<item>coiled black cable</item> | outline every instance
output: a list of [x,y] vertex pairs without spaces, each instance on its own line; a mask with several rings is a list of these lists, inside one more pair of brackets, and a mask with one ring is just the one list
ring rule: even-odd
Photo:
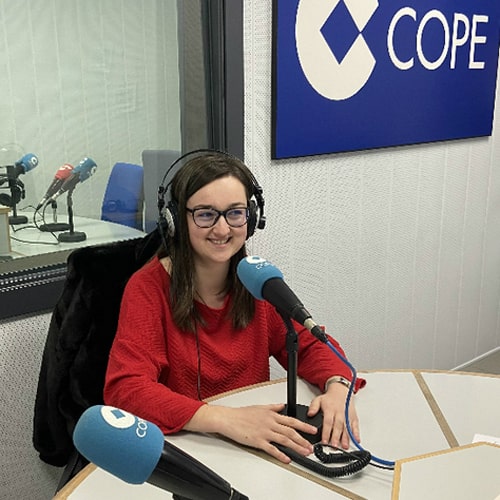
[[[323,463],[317,462],[301,455],[290,449],[274,443],[275,446],[297,463],[320,475],[330,478],[344,477],[355,474],[360,471],[370,463],[371,459],[371,453],[365,450],[353,451],[347,451],[328,445],[323,445],[319,443],[314,445],[314,455]],[[324,446],[336,451],[333,453],[325,453]],[[344,465],[336,465],[332,467],[323,464],[346,464]]]

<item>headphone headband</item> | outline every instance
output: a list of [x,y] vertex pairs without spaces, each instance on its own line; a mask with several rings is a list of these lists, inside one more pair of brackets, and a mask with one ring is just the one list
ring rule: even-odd
[[[241,164],[246,167],[244,174],[249,175],[252,185],[252,191],[251,195],[255,200],[250,200],[250,215],[247,224],[247,238],[253,235],[256,229],[264,229],[266,221],[264,214],[264,204],[263,189],[258,183],[254,175],[239,158],[229,153],[214,149],[203,148],[184,153],[172,163],[166,171],[158,188],[158,203],[159,219],[158,224],[161,230],[165,227],[169,236],[173,237],[177,232],[179,208],[172,198],[171,191],[171,187],[172,181],[178,171],[189,161],[199,156],[210,154],[218,154],[234,161],[237,166],[243,171]],[[169,181],[167,182],[170,172],[174,172]]]

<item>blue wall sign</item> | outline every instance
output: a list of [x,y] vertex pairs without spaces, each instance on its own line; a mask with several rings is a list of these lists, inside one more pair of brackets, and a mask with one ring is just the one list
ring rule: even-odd
[[444,140],[491,135],[494,111],[500,36],[500,0],[273,0],[273,123],[272,158],[285,158]]

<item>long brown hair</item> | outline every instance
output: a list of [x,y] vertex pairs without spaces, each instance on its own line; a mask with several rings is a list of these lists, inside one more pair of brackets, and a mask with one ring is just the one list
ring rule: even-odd
[[[253,177],[245,164],[235,157],[217,152],[207,152],[187,160],[173,177],[170,187],[171,200],[177,212],[175,219],[175,231],[173,236],[165,235],[164,243],[159,251],[159,258],[169,256],[172,264],[171,275],[170,300],[174,322],[183,330],[195,332],[197,322],[204,323],[195,304],[196,291],[194,285],[194,261],[193,250],[190,242],[185,211],[187,200],[201,188],[219,178],[231,176],[241,181],[245,188],[248,204],[253,194]],[[237,276],[236,269],[239,261],[248,255],[244,244],[241,249],[231,258],[225,288],[220,293],[231,293],[232,302],[228,313],[234,328],[239,329],[246,327],[253,317],[255,310],[254,299],[244,287]]]

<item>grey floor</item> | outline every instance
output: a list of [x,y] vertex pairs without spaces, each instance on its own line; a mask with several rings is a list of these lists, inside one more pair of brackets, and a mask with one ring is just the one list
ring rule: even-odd
[[500,375],[500,349],[493,353],[464,367],[462,367],[458,370],[462,371],[482,373],[487,373]]

